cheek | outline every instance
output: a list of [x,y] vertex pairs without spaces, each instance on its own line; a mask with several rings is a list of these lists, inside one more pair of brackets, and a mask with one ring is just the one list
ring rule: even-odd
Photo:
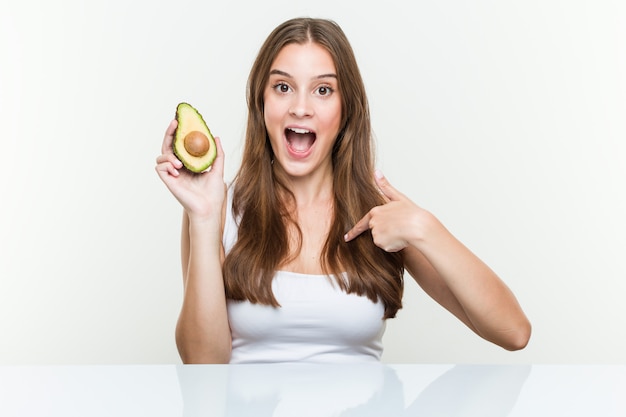
[[277,114],[276,115],[275,107],[266,105],[264,109],[263,117],[264,119],[265,127],[269,140],[273,148],[277,140],[280,140],[282,133],[280,121]]
[[341,123],[342,118],[341,111],[341,106],[336,106],[328,109],[325,113],[324,118],[327,128],[333,129],[335,130],[339,130]]
[[265,123],[269,130],[271,126],[280,120],[280,113],[278,108],[275,103],[270,100],[265,101],[264,109],[264,113],[263,115]]

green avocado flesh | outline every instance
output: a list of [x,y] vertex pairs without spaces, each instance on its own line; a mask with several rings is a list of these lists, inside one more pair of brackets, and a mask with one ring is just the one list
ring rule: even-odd
[[173,142],[173,152],[188,170],[197,173],[204,171],[210,167],[216,158],[217,153],[215,141],[201,114],[191,105],[183,102],[178,104],[176,111],[176,119],[178,123]]

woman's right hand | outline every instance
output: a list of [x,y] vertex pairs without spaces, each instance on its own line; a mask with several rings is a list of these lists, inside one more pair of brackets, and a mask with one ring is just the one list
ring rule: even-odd
[[219,138],[215,137],[217,149],[217,155],[210,169],[199,174],[191,172],[184,168],[182,163],[173,152],[172,145],[178,121],[172,120],[165,133],[162,145],[161,153],[156,160],[157,164],[155,168],[160,178],[183,207],[191,219],[196,219],[200,220],[214,218],[221,215],[226,193],[226,189],[223,177],[224,161],[224,155]]

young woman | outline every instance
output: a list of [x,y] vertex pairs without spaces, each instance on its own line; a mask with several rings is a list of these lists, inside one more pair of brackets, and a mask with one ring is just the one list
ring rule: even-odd
[[167,129],[156,168],[160,177],[184,208],[181,245],[184,299],[175,335],[180,354],[185,363],[313,362],[379,361],[382,351],[382,338],[386,319],[394,317],[401,306],[405,268],[424,291],[483,338],[510,350],[523,349],[530,336],[530,324],[512,293],[496,274],[452,235],[435,217],[392,187],[381,173],[375,172],[369,111],[365,90],[351,46],[341,28],[330,20],[299,18],[284,22],[271,33],[259,52],[249,75],[247,97],[249,114],[242,163],[232,185],[227,189],[223,178],[224,153],[217,137],[218,156],[210,170],[199,175],[186,172],[170,149],[177,123],[173,120]]

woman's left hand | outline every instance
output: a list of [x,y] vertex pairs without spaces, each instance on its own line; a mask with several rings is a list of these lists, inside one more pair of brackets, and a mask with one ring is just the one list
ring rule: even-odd
[[375,176],[376,182],[387,202],[383,205],[374,207],[362,218],[355,225],[344,237],[346,242],[355,238],[366,230],[370,229],[375,245],[388,252],[397,252],[407,247],[421,236],[425,225],[425,217],[431,214],[419,207],[403,194],[394,188],[378,170]]

